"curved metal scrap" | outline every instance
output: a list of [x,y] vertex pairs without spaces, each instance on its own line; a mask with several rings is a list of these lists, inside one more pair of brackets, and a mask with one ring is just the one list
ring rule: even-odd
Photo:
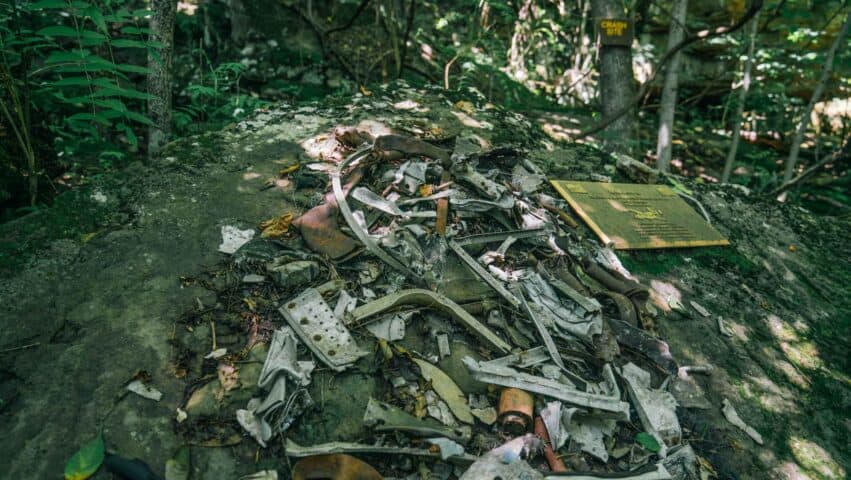
[[475,335],[494,349],[504,354],[511,350],[511,346],[457,304],[445,296],[423,289],[406,289],[370,302],[355,309],[352,313],[351,322],[358,322],[398,306],[413,304],[436,309],[456,319]]
[[352,162],[366,157],[371,151],[371,146],[356,152],[343,161],[339,165],[331,174],[333,192],[339,208],[349,227],[368,250],[390,266],[404,274],[412,281],[417,284],[423,284],[422,278],[413,272],[400,262],[380,248],[372,239],[367,232],[355,219],[345,197],[341,182],[341,175],[346,166]]

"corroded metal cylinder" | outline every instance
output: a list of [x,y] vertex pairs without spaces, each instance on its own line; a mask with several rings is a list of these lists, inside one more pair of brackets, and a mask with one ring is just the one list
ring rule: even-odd
[[506,388],[501,391],[498,408],[498,420],[504,432],[511,435],[521,435],[529,431],[531,426],[534,412],[534,400],[532,395],[525,391],[514,388]]

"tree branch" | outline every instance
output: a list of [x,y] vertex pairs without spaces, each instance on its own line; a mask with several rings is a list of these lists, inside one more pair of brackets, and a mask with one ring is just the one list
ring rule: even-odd
[[768,194],[769,196],[776,197],[799,183],[813,174],[822,167],[829,163],[834,163],[851,156],[851,139],[848,139],[842,148],[836,151],[810,167],[793,179],[786,182],[776,189]]
[[[411,31],[413,26],[415,14],[415,9],[417,0],[411,0],[406,23],[406,27],[403,39],[401,57],[400,63],[404,66],[408,49],[408,43]],[[401,77],[401,68],[399,72],[399,77]]]
[[713,29],[705,29],[685,38],[663,55],[647,81],[643,83],[635,96],[622,108],[609,117],[602,120],[595,125],[577,134],[573,139],[581,139],[601,131],[616,121],[640,103],[649,90],[651,84],[663,66],[668,62],[682,49],[698,41],[712,38],[731,33],[740,29],[760,10],[763,4],[763,0],[754,0],[747,12],[735,23],[728,27],[720,27]]
[[281,5],[295,12],[313,29],[319,43],[324,56],[331,56],[338,62],[346,74],[355,82],[360,83],[353,69],[347,64],[343,58],[331,44],[330,46],[326,40],[327,32],[323,31],[321,27],[317,24],[310,15],[294,5],[289,5],[282,1]]
[[347,23],[341,26],[335,27],[328,30],[323,33],[326,37],[332,33],[340,31],[345,30],[351,27],[367,6],[371,0],[362,0],[354,14]]

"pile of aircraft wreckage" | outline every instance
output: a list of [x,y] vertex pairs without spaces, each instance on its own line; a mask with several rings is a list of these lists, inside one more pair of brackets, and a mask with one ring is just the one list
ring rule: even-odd
[[[687,446],[676,411],[677,403],[666,384],[679,370],[665,343],[654,335],[653,320],[657,312],[648,300],[650,290],[632,279],[613,252],[586,235],[540,169],[511,147],[485,151],[472,139],[457,137],[452,152],[411,137],[395,135],[372,136],[352,127],[335,132],[344,154],[338,162],[318,162],[288,170],[298,184],[330,185],[318,203],[296,219],[289,213],[263,224],[266,239],[252,238],[255,231],[224,227],[221,251],[233,254],[245,288],[265,283],[273,286],[281,297],[266,341],[256,323],[241,357],[263,363],[249,399],[235,414],[240,425],[260,446],[282,445],[286,456],[295,459],[292,478],[385,478],[422,478],[408,458],[429,458],[430,478],[493,479],[575,478],[686,479],[707,478],[708,463]],[[387,384],[380,399],[369,397],[362,421],[371,435],[364,441],[300,445],[288,436],[288,428],[323,413],[307,392],[315,369],[331,369],[339,375],[359,363],[378,357]],[[489,386],[485,393],[466,392],[436,363],[449,354],[454,342],[467,343],[482,356],[462,360],[470,377]],[[400,346],[413,321],[435,325],[417,352]],[[235,360],[223,350],[208,356],[220,359],[219,387],[226,385]],[[278,242],[274,255],[258,255],[257,241],[274,243],[274,237],[298,238],[302,248],[291,248],[292,242]],[[191,413],[204,401],[199,389],[183,407]]]

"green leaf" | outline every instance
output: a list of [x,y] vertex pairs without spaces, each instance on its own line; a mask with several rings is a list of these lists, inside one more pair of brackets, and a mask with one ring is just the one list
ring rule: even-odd
[[98,435],[95,439],[81,447],[79,451],[72,456],[65,465],[64,476],[66,480],[84,480],[92,476],[98,469],[104,460],[105,452],[104,442],[102,436]]
[[653,436],[646,432],[641,432],[636,435],[634,439],[636,443],[637,443],[643,447],[648,451],[656,453],[660,451],[661,447],[658,441]]
[[149,70],[147,67],[143,66],[128,64],[116,64],[115,67],[120,71],[129,73],[133,73],[148,74]]
[[42,0],[26,7],[30,10],[45,9],[62,9],[67,7],[67,3],[63,0]]
[[678,181],[674,178],[668,175],[667,180],[672,184],[672,188],[674,191],[678,191],[687,195],[692,195],[693,191],[689,189],[682,183]]
[[72,122],[88,122],[95,121],[105,126],[111,125],[111,122],[107,118],[103,116],[98,114],[84,113],[77,113],[66,118],[67,121]]
[[132,120],[145,125],[152,126],[154,125],[152,121],[147,117],[136,112],[130,111],[128,110],[124,112],[124,115],[127,119]]
[[108,30],[107,28],[106,21],[102,13],[98,8],[94,7],[90,7],[81,12],[82,15],[90,17],[92,21],[104,34],[108,34]]
[[113,47],[120,48],[146,48],[149,46],[144,42],[136,40],[120,39],[112,40],[111,44]]
[[64,86],[87,86],[93,82],[88,78],[83,76],[75,76],[73,77],[67,77],[50,83],[51,85],[59,87]]
[[119,111],[123,113],[128,112],[128,108],[121,100],[115,99],[106,99],[102,100],[96,100],[91,102],[100,107],[109,109]]
[[43,28],[37,31],[36,34],[49,37],[69,37],[76,38],[78,37],[89,40],[105,40],[106,36],[96,31],[85,29],[79,30],[66,26],[60,25],[56,25]]
[[123,130],[126,136],[128,144],[133,148],[136,148],[138,145],[138,139],[135,133],[131,127],[121,123],[117,127]]
[[110,86],[101,88],[94,92],[93,96],[98,97],[103,97],[116,96],[137,99],[150,100],[154,98],[154,97],[146,92],[139,91],[139,90],[123,88],[115,86]]
[[57,25],[44,28],[35,32],[39,35],[45,36],[60,37],[77,37],[78,34],[76,29],[66,26]]
[[48,64],[56,63],[79,62],[81,61],[89,56],[88,52],[81,50],[74,50],[69,52],[61,51],[53,51],[44,62]]

